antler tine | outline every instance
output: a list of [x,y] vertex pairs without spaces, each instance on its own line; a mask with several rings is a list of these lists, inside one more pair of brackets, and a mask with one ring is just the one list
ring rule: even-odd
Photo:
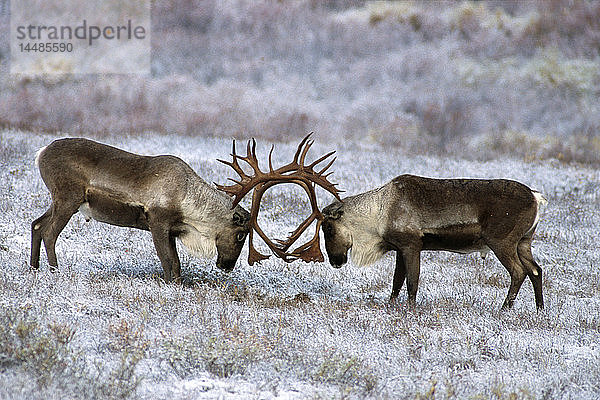
[[[255,150],[253,152],[250,146],[250,140],[247,145],[247,153],[245,157],[237,154],[236,149],[236,142],[234,138],[232,145],[232,161],[227,161],[219,159],[217,161],[229,166],[240,176],[240,180],[229,178],[227,178],[235,184],[229,186],[221,185],[217,185],[218,188],[234,198],[232,204],[232,209],[236,207],[242,199],[253,187],[252,182],[253,178],[246,173],[239,164],[238,160],[242,160],[247,163],[256,171],[258,170],[258,163],[252,161],[256,159],[255,154]],[[254,144],[254,150],[255,148],[255,142],[253,138]]]
[[254,171],[255,176],[261,175],[262,171],[260,171],[258,159],[256,155],[256,142],[254,138],[253,138],[247,142],[246,157],[238,157],[247,163]]
[[252,153],[251,155],[253,159],[257,159],[256,152],[256,142],[255,138],[253,138],[251,139],[252,145]]
[[239,157],[236,152],[236,143],[235,139],[233,139],[232,144],[232,154],[231,152],[232,160],[232,164],[233,164],[238,167],[239,171],[237,169],[236,172],[237,172],[241,171],[243,174],[243,171],[239,165],[239,164],[237,161]]
[[311,240],[297,248],[290,253],[294,257],[296,257],[306,262],[316,261],[317,262],[323,262],[324,258],[319,246],[319,229],[321,224],[321,220],[317,220],[316,232],[314,236]]
[[229,166],[242,178],[244,177],[244,172],[236,161],[232,162],[227,161],[219,159],[217,159],[217,161]]
[[310,148],[314,143],[314,140],[308,140],[302,152],[300,157],[299,164],[302,167],[304,167],[304,161],[307,153]]
[[269,154],[268,159],[269,165],[269,169],[270,173],[273,173],[272,158],[272,154],[274,149],[274,145],[272,144]]
[[324,176],[322,174],[334,163],[337,158],[338,157],[334,157],[326,166],[316,173],[318,176],[322,176],[325,178],[331,174],[333,172],[331,172]]
[[232,146],[232,152],[231,154],[232,158],[232,162],[220,159],[217,159],[217,161],[229,166],[234,169],[235,172],[242,178],[244,178],[245,174],[243,170],[237,161],[239,157],[236,153],[235,140],[234,138]]
[[[328,153],[325,155],[316,160],[309,165],[308,168],[313,168],[320,163],[332,155],[335,154],[335,151],[331,151],[333,152]],[[336,158],[332,159],[335,160]],[[329,166],[331,165],[330,163]]]
[[236,184],[241,186],[242,184],[242,182],[237,180],[233,178],[228,178],[228,180],[234,182]]
[[310,132],[309,134],[305,136],[301,142],[299,144],[296,152],[293,159],[293,162],[298,163],[298,157],[299,157],[302,150],[302,149],[307,141],[313,133],[314,132]]
[[320,186],[324,189],[331,193],[337,200],[341,201],[341,199],[338,194],[344,191],[338,189],[336,184],[329,182],[326,177],[319,175],[315,174],[308,179],[315,184]]
[[233,163],[225,160],[219,159],[217,159],[217,161],[229,166],[233,166]]
[[[331,172],[329,172],[323,175],[321,176],[326,179],[334,173],[333,171]],[[345,190],[337,189],[337,188],[335,189],[339,192],[345,192]],[[336,187],[339,185],[336,183],[332,183],[332,186]]]
[[247,142],[246,155],[245,159],[250,159],[252,155],[251,145],[251,141],[255,139],[253,138]]

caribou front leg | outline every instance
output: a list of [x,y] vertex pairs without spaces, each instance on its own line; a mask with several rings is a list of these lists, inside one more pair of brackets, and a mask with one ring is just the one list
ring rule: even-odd
[[390,302],[394,301],[397,298],[405,280],[407,271],[406,266],[403,255],[401,251],[396,251],[396,264],[393,279],[393,285],[391,294],[390,298]]

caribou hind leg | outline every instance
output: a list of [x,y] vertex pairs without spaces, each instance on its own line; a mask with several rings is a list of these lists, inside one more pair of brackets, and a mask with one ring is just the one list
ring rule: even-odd
[[52,214],[46,229],[42,231],[42,235],[50,269],[55,270],[58,268],[58,264],[55,249],[56,240],[70,219],[77,211],[79,204],[71,207],[67,206],[58,206],[54,202],[52,209]]
[[55,249],[56,240],[72,216],[77,210],[79,204],[69,203],[61,205],[57,202],[53,202],[48,216],[48,211],[41,217],[32,224],[32,250],[31,261],[34,268],[39,267],[40,238],[43,240],[50,269],[54,271],[58,268],[58,264]]
[[542,289],[542,270],[538,264],[535,261],[532,254],[531,245],[532,237],[527,237],[522,239],[517,246],[517,252],[520,260],[525,269],[526,274],[531,280],[534,290],[536,305],[537,309],[540,310],[544,308]]
[[39,269],[39,263],[40,251],[42,239],[42,234],[45,230],[52,212],[52,207],[50,207],[44,214],[32,222],[31,227],[31,253],[30,264],[33,269]]
[[515,300],[522,284],[527,275],[524,267],[518,255],[516,245],[504,244],[495,245],[490,243],[487,244],[494,253],[502,265],[506,268],[510,275],[511,281],[507,296],[502,306],[502,309],[509,309],[513,307],[514,300]]
[[[53,271],[58,268],[58,264],[55,249],[56,240],[70,219],[77,211],[80,205],[84,202],[83,195],[80,196],[77,192],[65,190],[61,190],[52,191],[53,199],[51,207],[40,217],[32,223],[32,230],[31,257],[30,262],[32,267],[35,269],[39,268],[39,261],[41,241],[43,240],[50,269]],[[63,194],[61,197],[55,194]]]

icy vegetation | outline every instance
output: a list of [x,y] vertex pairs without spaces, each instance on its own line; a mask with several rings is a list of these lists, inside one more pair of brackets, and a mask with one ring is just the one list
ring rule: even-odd
[[[556,159],[600,164],[600,2],[583,0],[497,1],[414,1],[310,0],[278,1],[230,0],[172,0],[152,2],[152,70],[149,76],[110,75],[29,77],[8,74],[8,43],[0,41],[0,126],[47,132],[69,132],[73,134],[129,134],[150,131],[194,136],[237,137],[253,136],[284,142],[313,130],[339,141],[350,139],[404,148],[420,154],[439,152],[483,161],[507,154],[534,159]],[[9,29],[7,0],[0,1],[0,30]]]
[[[28,268],[30,223],[47,209],[51,201],[33,161],[36,150],[58,137],[4,129],[0,135],[0,398],[23,399],[106,398],[174,399],[203,398],[370,398],[597,399],[600,395],[600,253],[597,243],[600,223],[600,171],[551,161],[526,161],[510,158],[493,161],[479,161],[418,155],[373,144],[331,144],[319,131],[309,157],[337,149],[333,179],[349,196],[382,184],[399,174],[407,172],[437,177],[513,178],[543,192],[550,201],[534,239],[534,255],[544,271],[545,311],[537,313],[530,281],[525,282],[511,311],[499,312],[509,284],[508,274],[493,255],[482,261],[476,254],[465,256],[441,252],[423,252],[420,289],[415,310],[406,309],[404,289],[397,304],[388,304],[394,263],[391,253],[373,266],[332,268],[328,263],[286,263],[273,258],[251,267],[246,263],[247,245],[234,271],[228,274],[215,269],[214,261],[191,258],[181,245],[183,285],[165,284],[149,233],[86,221],[76,214],[58,239],[59,272],[50,273],[43,250],[40,270],[35,273]],[[176,154],[185,160],[208,182],[224,183],[234,172],[214,160],[229,157],[231,139],[148,134],[141,136],[104,138],[105,142],[141,154]],[[284,237],[310,211],[304,194],[291,184],[271,188],[265,196],[260,221],[272,237]],[[296,144],[276,143],[275,165],[290,161]],[[263,139],[257,145],[263,163],[271,143]],[[323,191],[318,193],[321,207],[333,199]]]

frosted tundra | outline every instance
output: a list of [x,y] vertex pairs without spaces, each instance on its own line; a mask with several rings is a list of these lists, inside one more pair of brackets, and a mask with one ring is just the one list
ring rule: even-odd
[[226,195],[201,179],[190,166],[179,158],[170,155],[142,156],[82,138],[69,138],[55,141],[39,151],[36,160],[41,176],[51,195],[52,203],[49,209],[32,223],[31,246],[31,266],[35,269],[39,268],[40,247],[43,239],[49,264],[52,269],[58,268],[55,246],[57,238],[72,216],[79,211],[89,218],[113,225],[136,228],[150,231],[164,274],[165,281],[180,280],[180,263],[174,239],[179,238],[192,254],[201,257],[217,257],[216,266],[227,271],[234,268],[248,232],[249,213],[239,205],[232,209],[232,200]]
[[367,265],[376,261],[387,251],[396,251],[396,263],[390,300],[396,299],[406,279],[409,303],[414,305],[418,288],[420,269],[420,251],[425,250],[442,250],[460,253],[481,252],[483,257],[491,250],[510,274],[511,284],[502,308],[511,308],[525,278],[529,277],[533,285],[537,309],[543,309],[542,282],[542,270],[533,257],[531,247],[532,239],[539,220],[541,208],[547,202],[541,194],[516,181],[500,179],[489,180],[475,179],[436,179],[402,174],[380,188],[333,202],[323,210],[324,220],[322,225],[327,253],[331,264],[338,268],[347,262],[347,252],[351,251],[352,261],[359,265]]

